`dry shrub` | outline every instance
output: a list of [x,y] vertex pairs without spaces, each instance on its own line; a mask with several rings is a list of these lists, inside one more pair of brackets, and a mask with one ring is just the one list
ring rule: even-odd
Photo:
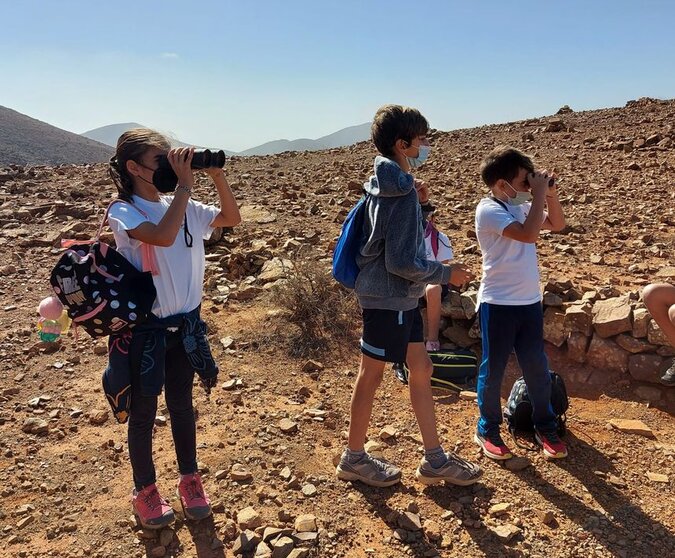
[[292,268],[288,270],[286,282],[274,289],[274,303],[283,310],[284,331],[291,355],[304,357],[320,355],[329,348],[340,352],[341,347],[346,346],[352,347],[356,339],[359,311],[355,295],[337,283],[328,269],[309,252],[297,252],[292,258]]

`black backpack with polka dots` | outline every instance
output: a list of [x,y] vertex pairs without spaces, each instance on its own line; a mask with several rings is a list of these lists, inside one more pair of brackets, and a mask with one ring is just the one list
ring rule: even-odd
[[151,271],[140,271],[122,255],[109,245],[99,240],[101,231],[107,220],[107,210],[96,238],[93,242],[80,242],[66,241],[62,243],[67,248],[53,269],[50,280],[53,290],[66,309],[75,326],[81,327],[93,337],[99,337],[122,333],[146,320],[157,297]]

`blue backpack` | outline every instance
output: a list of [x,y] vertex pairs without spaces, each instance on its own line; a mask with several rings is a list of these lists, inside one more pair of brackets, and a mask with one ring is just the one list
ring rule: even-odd
[[350,211],[347,216],[342,226],[341,232],[334,250],[332,265],[332,273],[334,278],[345,287],[350,289],[354,289],[359,270],[356,260],[363,242],[363,224],[366,211],[366,205],[367,195],[364,195]]

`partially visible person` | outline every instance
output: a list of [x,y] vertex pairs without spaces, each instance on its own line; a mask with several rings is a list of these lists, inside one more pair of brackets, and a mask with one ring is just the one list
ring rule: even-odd
[[[427,351],[436,351],[440,350],[439,332],[441,317],[441,309],[442,303],[449,291],[448,285],[428,284],[425,291],[427,322],[427,338],[425,346]],[[425,240],[426,256],[428,260],[439,262],[443,264],[449,264],[453,257],[453,252],[449,238],[436,227],[435,220],[435,211],[429,215],[425,228]]]
[[482,254],[482,280],[477,297],[483,352],[477,383],[477,399],[480,415],[474,439],[487,457],[497,460],[509,459],[513,455],[500,436],[500,426],[503,421],[500,395],[504,373],[511,353],[515,351],[533,407],[532,417],[535,428],[535,437],[546,458],[563,458],[567,456],[567,447],[557,434],[558,423],[551,404],[551,377],[544,348],[542,298],[536,245],[541,230],[561,230],[566,224],[555,185],[546,171],[537,172],[531,159],[515,148],[502,146],[489,153],[481,165],[481,177],[491,193],[477,205],[475,222],[477,238]]
[[218,368],[209,349],[205,323],[200,317],[205,266],[204,240],[209,238],[215,227],[232,227],[241,221],[239,210],[222,168],[207,169],[219,199],[218,206],[201,204],[193,199],[195,180],[191,164],[194,148],[171,149],[169,141],[159,133],[148,129],[132,129],[121,135],[110,163],[110,173],[121,201],[110,206],[109,221],[118,251],[140,270],[148,262],[153,270],[153,279],[157,294],[149,319],[125,334],[110,336],[108,365],[104,374],[108,384],[125,386],[116,396],[131,393],[128,428],[128,450],[133,478],[132,507],[142,527],[158,530],[175,520],[173,508],[159,492],[153,458],[152,440],[159,395],[164,390],[178,468],[177,493],[187,519],[200,520],[212,514],[211,504],[202,484],[197,465],[196,427],[192,396],[195,371],[208,391],[217,383]]
[[[671,344],[675,347],[675,286],[668,284],[650,284],[643,290],[643,299],[651,315],[669,340]],[[675,358],[672,364],[661,378],[661,384],[668,386],[675,386]]]
[[385,362],[407,362],[410,371],[409,384],[410,398],[422,437],[425,453],[416,471],[416,477],[422,484],[433,484],[444,481],[459,485],[469,485],[478,481],[483,473],[478,466],[443,448],[438,433],[431,385],[432,365],[424,344],[422,320],[418,302],[427,284],[463,284],[473,277],[461,264],[447,265],[427,260],[425,252],[422,207],[428,203],[428,189],[410,173],[425,161],[430,151],[428,122],[418,110],[398,105],[386,105],[377,111],[372,126],[372,140],[381,155],[375,157],[373,177],[363,186],[368,195],[363,226],[364,243],[357,258],[359,269],[355,289],[362,311],[363,322],[360,369],[353,389],[347,445],[336,468],[337,478],[348,481],[360,481],[371,486],[386,487],[400,482],[401,470],[396,466],[368,454],[364,447],[376,392],[382,380]]

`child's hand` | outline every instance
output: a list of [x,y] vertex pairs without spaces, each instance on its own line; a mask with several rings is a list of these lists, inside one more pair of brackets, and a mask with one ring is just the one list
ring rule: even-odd
[[451,273],[449,283],[454,286],[460,287],[475,278],[475,275],[470,271],[467,268],[464,264],[451,264]]
[[531,190],[532,196],[535,198],[541,198],[547,196],[550,181],[552,177],[545,171],[536,171],[527,175],[527,180]]
[[223,168],[213,167],[209,167],[204,169],[205,172],[214,180],[220,176],[224,176],[224,172]]
[[191,167],[191,163],[194,152],[194,148],[174,148],[169,151],[167,158],[178,178],[178,183],[189,188],[192,188],[194,184],[194,180],[193,171]]
[[426,204],[429,199],[429,190],[427,185],[422,180],[415,179],[414,182],[418,197],[421,204]]

